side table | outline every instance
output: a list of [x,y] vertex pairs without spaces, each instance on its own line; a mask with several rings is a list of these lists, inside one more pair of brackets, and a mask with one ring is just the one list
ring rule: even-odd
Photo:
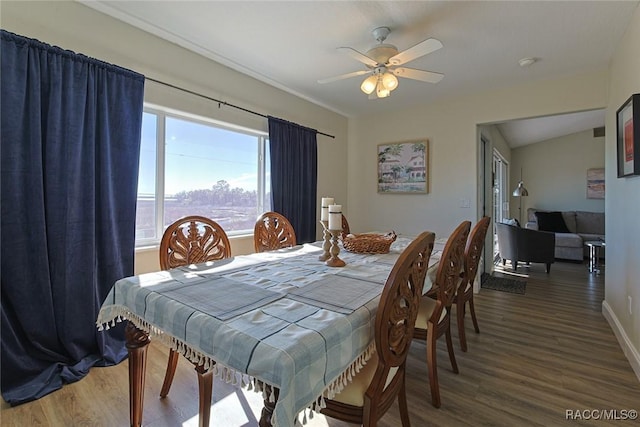
[[598,267],[599,263],[599,254],[600,248],[606,246],[605,241],[598,240],[600,241],[587,241],[583,244],[589,248],[589,271],[592,273],[599,273],[600,271]]

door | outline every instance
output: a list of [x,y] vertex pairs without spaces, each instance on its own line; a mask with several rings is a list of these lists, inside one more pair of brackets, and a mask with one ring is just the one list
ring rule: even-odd
[[493,150],[492,171],[493,219],[493,260],[497,260],[499,254],[497,240],[496,224],[501,222],[509,216],[508,169],[508,163],[500,153],[495,149]]

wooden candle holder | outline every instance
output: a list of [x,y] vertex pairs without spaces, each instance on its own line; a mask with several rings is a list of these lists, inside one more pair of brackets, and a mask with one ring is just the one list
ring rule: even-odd
[[328,266],[333,267],[342,267],[346,265],[344,261],[338,257],[340,250],[338,243],[339,236],[342,232],[341,228],[340,230],[329,230],[331,237],[330,258],[324,263]]
[[331,246],[331,234],[328,228],[328,220],[320,221],[323,227],[323,242],[322,246],[323,252],[318,259],[320,261],[325,261],[329,259],[331,255],[329,250]]

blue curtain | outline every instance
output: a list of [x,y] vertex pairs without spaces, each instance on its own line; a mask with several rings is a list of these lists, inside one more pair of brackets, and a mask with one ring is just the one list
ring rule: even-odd
[[268,117],[270,149],[271,175],[272,209],[288,218],[294,228],[298,243],[312,242],[316,240],[316,220],[317,212],[316,205],[317,183],[317,131],[273,117]]
[[15,405],[39,398],[86,375],[90,367],[112,365],[126,357],[123,328],[98,333],[95,322],[101,304],[115,280],[133,274],[136,196],[144,85],[144,76],[97,60],[7,32],[1,31],[1,50],[1,206],[1,389],[3,397],[9,404]]

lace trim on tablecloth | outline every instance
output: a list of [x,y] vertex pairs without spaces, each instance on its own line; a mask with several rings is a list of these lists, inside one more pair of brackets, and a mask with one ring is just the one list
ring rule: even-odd
[[[208,356],[192,348],[182,341],[168,334],[129,310],[125,307],[116,305],[109,308],[109,315],[112,320],[104,320],[104,316],[99,316],[96,324],[99,331],[108,330],[125,320],[132,322],[136,327],[182,355],[190,361],[198,366],[202,365],[207,372],[212,371],[217,378],[230,384],[262,393],[263,399],[273,403],[276,399],[274,391],[274,386],[247,374],[238,371],[215,361]],[[354,360],[347,369],[325,387],[322,393],[302,410],[303,416],[302,424],[307,424],[307,412],[309,412],[308,418],[312,419],[314,413],[326,407],[325,399],[331,399],[340,392],[351,382],[353,378],[363,367],[375,351],[375,342],[372,342],[366,350]],[[298,417],[295,424],[299,425]],[[276,419],[272,417],[272,424]]]
[[313,419],[314,412],[319,412],[326,407],[325,399],[332,399],[344,389],[352,380],[355,375],[360,371],[375,352],[375,342],[372,342],[365,351],[361,354],[348,366],[346,370],[330,383],[327,386],[323,391],[320,396],[306,406],[303,410],[303,417],[302,424],[307,424],[307,412],[309,412],[308,419]]

